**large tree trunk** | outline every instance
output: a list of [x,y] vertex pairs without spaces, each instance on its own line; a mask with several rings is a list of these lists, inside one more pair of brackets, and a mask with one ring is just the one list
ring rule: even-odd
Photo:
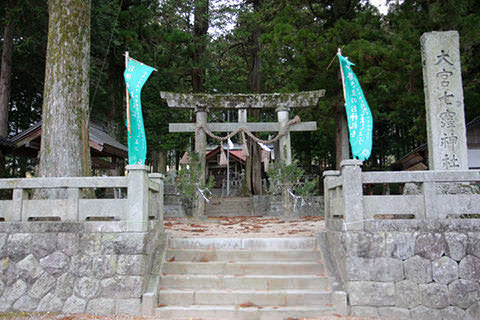
[[194,17],[194,37],[195,45],[192,59],[193,61],[193,67],[191,71],[193,92],[202,92],[205,79],[205,69],[202,64],[203,64],[204,56],[206,48],[206,40],[209,23],[209,0],[195,0]]
[[[246,178],[248,191],[253,194],[262,194],[262,180],[261,149],[256,142],[249,140],[249,155],[246,159]],[[250,54],[252,62],[249,77],[249,88],[251,92],[258,93],[262,92],[262,82],[261,65],[262,61],[260,55],[261,46],[260,45],[260,38],[262,34],[261,26],[255,24],[252,36],[252,42]],[[255,11],[260,11],[263,0],[254,0],[252,2]],[[249,109],[250,116],[259,118],[260,114],[260,111]]]
[[[4,28],[3,38],[2,57],[0,76],[0,137],[4,138],[8,136],[8,123],[9,101],[11,86],[12,53],[13,49],[13,29],[14,27],[11,15],[7,14],[7,19],[8,21]],[[5,154],[0,150],[0,178],[5,176]],[[13,0],[7,0],[7,9],[13,8]]]
[[49,24],[44,95],[42,115],[42,133],[39,175],[43,177],[56,176],[86,176],[91,175],[91,167],[89,143],[89,75],[90,53],[90,16],[91,4],[90,0],[49,0]]

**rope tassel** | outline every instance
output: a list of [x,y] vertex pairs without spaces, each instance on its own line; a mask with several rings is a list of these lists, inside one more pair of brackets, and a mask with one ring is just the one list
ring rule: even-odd
[[226,156],[225,151],[222,144],[220,144],[220,156],[219,165],[222,166],[226,166],[227,164],[227,160]]

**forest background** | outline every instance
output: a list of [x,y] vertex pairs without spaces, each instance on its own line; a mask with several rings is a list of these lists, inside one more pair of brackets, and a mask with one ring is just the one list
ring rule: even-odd
[[[426,141],[425,109],[419,36],[426,31],[459,30],[466,122],[480,115],[480,8],[476,0],[410,1],[385,1],[389,6],[388,13],[382,14],[369,1],[347,0],[328,1],[316,0],[92,0],[91,24],[90,107],[92,120],[104,124],[110,134],[122,142],[126,143],[125,122],[124,52],[128,50],[131,56],[158,69],[149,79],[142,92],[142,102],[148,142],[148,160],[156,170],[163,171],[166,164],[177,164],[193,138],[191,134],[168,133],[168,122],[193,122],[194,116],[191,111],[170,110],[160,96],[159,91],[220,93],[277,92],[292,92],[326,89],[326,96],[315,106],[297,112],[303,121],[318,121],[318,131],[292,133],[293,153],[308,174],[335,167],[336,120],[343,105],[343,96],[336,53],[338,48],[355,63],[355,70],[372,111],[374,124],[372,156],[365,165],[368,169],[387,169],[391,163]],[[0,25],[3,31],[1,41],[3,55],[11,32],[11,77],[8,104],[0,109],[0,113],[8,112],[8,126],[0,134],[4,137],[15,135],[41,119],[48,26],[48,0],[8,0],[0,2]],[[32,159],[13,157],[6,159],[6,176],[23,176],[34,167]],[[249,115],[249,121],[275,121],[274,111]],[[229,113],[211,113],[211,121],[236,121],[236,112]]]

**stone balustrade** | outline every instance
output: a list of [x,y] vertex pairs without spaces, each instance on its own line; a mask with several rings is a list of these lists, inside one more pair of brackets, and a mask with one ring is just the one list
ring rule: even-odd
[[[342,171],[328,171],[324,172],[325,206],[325,215],[327,224],[330,228],[350,230],[363,230],[365,221],[370,221],[378,219],[419,219],[423,220],[434,219],[457,218],[480,214],[480,194],[475,193],[476,188],[472,183],[480,183],[480,170],[452,171],[417,171],[395,172],[362,172],[361,167],[362,162],[358,160],[346,160],[341,163]],[[384,184],[410,184],[421,185],[414,194],[389,195],[365,195],[363,185]]]
[[[149,220],[158,219],[163,220],[163,175],[156,173],[148,175],[148,167],[141,165],[127,165],[128,176],[124,177],[57,177],[13,179],[0,179],[0,189],[7,190],[12,190],[12,200],[0,200],[0,221],[9,222],[46,221],[78,222],[87,221],[112,221],[124,231],[147,231]],[[99,188],[127,190],[126,197],[112,199],[82,198],[82,190],[96,189]],[[50,190],[64,190],[66,195],[63,199],[38,199],[32,196],[35,190]]]
[[[459,171],[371,172],[361,172],[361,161],[347,160],[342,162],[342,171],[328,171],[324,173],[326,231],[318,235],[324,240],[323,255],[326,260],[329,273],[335,277],[339,288],[347,293],[349,314],[354,316],[405,319],[477,319],[480,312],[480,223],[480,196],[476,184],[480,179],[480,170]],[[403,187],[402,194],[371,195],[378,184],[382,186],[410,184],[410,188]]]

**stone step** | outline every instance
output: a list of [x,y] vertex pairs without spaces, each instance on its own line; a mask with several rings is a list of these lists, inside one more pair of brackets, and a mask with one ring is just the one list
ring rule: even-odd
[[323,264],[316,262],[293,262],[288,261],[272,262],[223,262],[219,261],[199,263],[200,262],[189,262],[185,261],[181,262],[168,262],[164,264],[162,271],[163,274],[213,274],[236,275],[301,275],[323,275],[324,271]]
[[296,306],[286,307],[274,306],[262,307],[232,306],[202,305],[204,306],[193,305],[189,306],[168,306],[156,308],[155,315],[162,319],[175,319],[179,320],[195,318],[193,319],[211,320],[215,319],[242,320],[277,320],[291,318],[312,318],[325,315],[331,315],[334,311],[333,306]]
[[326,276],[308,275],[292,275],[286,276],[278,275],[274,276],[270,275],[248,275],[244,276],[224,275],[164,275],[160,282],[160,288],[179,289],[232,289],[270,290],[289,289],[319,289],[330,290],[330,281]]
[[168,247],[171,249],[205,249],[228,250],[264,250],[268,251],[275,250],[311,249],[312,250],[317,249],[317,241],[315,237],[292,237],[290,238],[170,238],[168,242]]
[[219,261],[317,261],[321,259],[319,251],[315,250],[305,250],[301,249],[297,250],[280,250],[270,251],[264,250],[260,251],[240,250],[227,250],[177,249],[168,249],[166,257],[166,261],[196,261],[200,262]]
[[201,305],[239,305],[252,302],[259,306],[305,306],[324,305],[330,303],[330,293],[326,291],[314,290],[270,290],[266,291],[256,290],[220,290],[216,289],[194,290],[164,289],[158,291],[158,303],[161,305],[174,305],[178,306]]

